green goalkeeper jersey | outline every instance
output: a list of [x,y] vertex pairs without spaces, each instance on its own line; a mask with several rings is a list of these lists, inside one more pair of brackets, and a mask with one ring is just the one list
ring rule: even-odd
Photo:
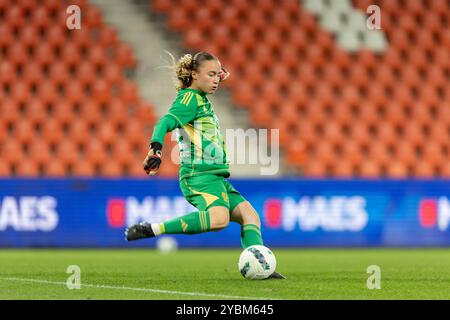
[[230,177],[229,164],[227,160],[226,149],[223,137],[220,131],[218,119],[210,102],[207,97],[207,94],[201,91],[187,88],[179,90],[177,95],[168,113],[158,120],[152,135],[151,142],[158,142],[163,144],[166,133],[171,131],[177,129],[177,138],[180,149],[180,180],[186,177],[208,174],[215,174]]

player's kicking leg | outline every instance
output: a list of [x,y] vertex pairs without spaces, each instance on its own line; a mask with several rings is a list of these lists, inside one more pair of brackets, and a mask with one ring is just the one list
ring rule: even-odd
[[152,228],[151,223],[145,222],[143,222],[139,224],[136,224],[126,229],[125,233],[125,237],[127,241],[132,241],[146,238],[150,238],[155,237],[155,233]]
[[229,212],[227,207],[221,206],[215,206],[203,211],[198,211],[176,218],[167,221],[162,223],[154,223],[144,222],[128,227],[125,232],[125,237],[127,241],[131,241],[158,236],[162,234],[195,234],[204,232],[221,230],[227,226],[229,222]]
[[[263,245],[263,242],[260,229],[260,224],[261,226],[259,215],[249,202],[245,200],[239,203],[233,210],[231,216],[231,221],[238,222],[241,226],[241,244],[244,249],[250,246],[255,245]],[[275,271],[269,277],[269,279],[286,279],[286,277],[279,273]]]

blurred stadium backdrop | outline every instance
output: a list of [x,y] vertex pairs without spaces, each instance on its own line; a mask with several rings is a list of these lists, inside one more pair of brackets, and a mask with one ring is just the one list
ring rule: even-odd
[[[208,51],[218,56],[232,74],[212,99],[223,128],[264,128],[280,130],[280,171],[273,177],[261,176],[255,164],[233,165],[231,180],[260,213],[265,241],[274,247],[450,246],[450,1],[446,0],[204,0],[91,0],[0,0],[0,247],[133,247],[152,246],[155,242],[126,243],[123,238],[124,227],[143,219],[158,221],[193,211],[182,195],[178,185],[178,166],[166,151],[157,177],[147,178],[142,168],[154,124],[167,110],[175,92],[164,64],[163,51],[167,50],[178,56],[185,52]],[[239,247],[238,226],[232,226],[218,233],[179,237],[180,247]],[[68,7],[74,4],[80,7],[81,29],[67,29]],[[373,30],[367,27],[369,5],[380,7],[381,27]],[[171,150],[176,145],[168,133],[164,150]],[[245,146],[252,152],[256,146]]]

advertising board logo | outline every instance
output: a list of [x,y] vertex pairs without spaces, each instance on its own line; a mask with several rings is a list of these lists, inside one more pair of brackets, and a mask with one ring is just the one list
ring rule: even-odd
[[276,229],[280,228],[288,232],[293,231],[297,228],[303,231],[315,231],[319,229],[326,231],[349,231],[354,232],[361,231],[368,224],[368,214],[366,210],[366,202],[365,198],[358,196],[342,196],[322,197],[324,196],[309,197],[305,196],[300,198],[297,202],[293,197],[286,197],[281,199],[275,198],[267,199],[264,203],[264,209],[263,216],[265,226],[272,229]]
[[107,200],[106,209],[106,218],[109,226],[115,228],[121,228],[135,224],[142,221],[155,222],[159,222],[174,218],[197,210],[182,197],[174,197],[160,196],[156,197],[148,196],[141,200],[137,199],[136,197],[118,198],[111,198]]
[[49,232],[53,230],[57,227],[59,219],[58,211],[56,211],[57,205],[57,201],[54,197],[48,196],[37,197],[35,196],[23,196],[19,197],[9,196],[0,197],[0,231],[5,231],[9,229],[17,231],[38,231]]
[[443,231],[447,230],[450,222],[450,203],[448,197],[441,197],[439,198],[426,198],[421,200],[419,204],[418,216],[420,225],[424,228],[433,228],[437,227],[439,230]]

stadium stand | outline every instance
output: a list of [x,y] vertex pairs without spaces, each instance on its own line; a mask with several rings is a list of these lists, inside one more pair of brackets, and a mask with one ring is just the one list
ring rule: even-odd
[[[149,138],[155,118],[152,105],[142,99],[134,82],[126,77],[138,64],[130,47],[120,40],[115,29],[104,23],[99,9],[82,0],[74,1],[49,0],[45,1],[18,1],[0,0],[0,176],[7,176],[109,176],[143,176],[142,162],[148,150]],[[79,5],[83,14],[83,24],[81,30],[69,30],[66,26],[66,7],[71,4]],[[166,166],[159,171],[162,176],[175,176],[179,169],[169,161],[165,161]]]
[[[185,46],[193,50],[206,50],[217,54],[234,75],[224,86],[231,90],[236,106],[249,109],[249,121],[260,127],[280,128],[281,143],[286,152],[286,159],[305,175],[310,176],[419,177],[448,176],[448,166],[450,125],[450,33],[442,31],[450,28],[450,3],[445,0],[397,0],[375,1],[371,0],[337,1],[257,0],[250,2],[237,0],[224,2],[219,0],[214,1],[150,0],[150,9],[166,15],[168,28],[182,35]],[[382,13],[382,31],[371,32],[366,26],[366,8],[373,4],[379,5]]]
[[[152,0],[148,8],[165,16],[168,29],[181,35],[187,49],[209,51],[219,56],[233,75],[223,84],[232,94],[236,107],[248,109],[250,122],[256,127],[279,128],[281,144],[287,161],[301,174],[308,176],[418,177],[449,176],[450,94],[450,35],[450,4],[447,0],[375,0],[333,1],[261,0],[249,1]],[[82,7],[86,24],[81,30],[68,30],[65,26],[67,0],[25,1],[0,0],[0,176],[124,175],[143,176],[141,164],[147,150],[149,136],[156,118],[152,105],[141,98],[133,80],[127,77],[138,65],[130,46],[121,41],[115,29],[104,22],[100,10],[84,0],[69,1]],[[382,33],[358,32],[367,6],[377,4],[382,10]],[[159,175],[177,176],[177,167],[166,152]]]

